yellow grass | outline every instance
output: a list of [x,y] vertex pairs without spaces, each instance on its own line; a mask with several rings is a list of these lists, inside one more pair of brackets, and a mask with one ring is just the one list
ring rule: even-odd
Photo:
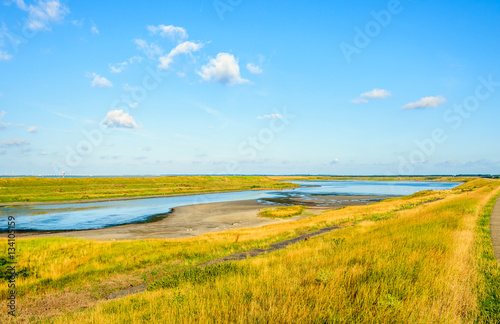
[[6,178],[0,177],[0,203],[61,201],[122,198],[201,193],[224,191],[270,189],[280,189],[293,187],[297,185],[278,181],[264,176],[165,176],[161,177],[115,177],[93,178],[40,178],[36,177]]
[[259,216],[263,217],[272,218],[289,218],[294,216],[301,215],[305,209],[305,206],[299,205],[295,205],[291,206],[275,207],[267,208],[263,209],[259,214]]
[[19,266],[37,268],[37,276],[18,280],[24,296],[19,297],[19,307],[30,304],[30,298],[38,299],[62,292],[80,292],[83,296],[96,287],[115,291],[119,287],[108,284],[115,278],[122,278],[124,284],[136,281],[145,273],[152,277],[150,270],[158,271],[157,278],[168,275],[168,271],[182,269],[209,259],[256,247],[264,247],[269,243],[334,224],[349,223],[355,226],[326,234],[292,246],[287,249],[236,263],[243,272],[231,273],[200,284],[186,281],[176,288],[150,291],[118,300],[99,303],[84,312],[67,306],[68,314],[47,318],[42,311],[30,316],[21,316],[18,321],[41,319],[56,323],[186,323],[191,322],[250,323],[259,322],[292,323],[338,322],[409,323],[471,323],[477,321],[481,283],[474,246],[477,220],[485,205],[500,189],[500,181],[477,179],[450,191],[426,192],[365,206],[356,206],[330,211],[298,221],[271,225],[259,228],[208,234],[185,240],[151,240],[128,242],[94,242],[66,239],[33,239],[19,240],[20,252]]

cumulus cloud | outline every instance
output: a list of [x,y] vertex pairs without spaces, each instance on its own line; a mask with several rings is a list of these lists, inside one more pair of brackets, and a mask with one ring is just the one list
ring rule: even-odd
[[103,124],[107,126],[107,127],[128,128],[136,128],[137,126],[136,122],[135,121],[131,115],[127,113],[122,110],[113,110],[108,112],[103,122]]
[[36,133],[39,129],[39,127],[35,126],[30,126],[32,127],[28,127],[27,132],[30,133]]
[[446,102],[446,98],[444,96],[438,95],[440,96],[433,96],[425,97],[415,102],[409,103],[403,106],[402,108],[403,110],[407,110],[423,108],[434,108],[438,107],[442,103]]
[[365,98],[371,98],[369,99],[376,98],[385,98],[391,96],[391,92],[383,89],[378,89],[376,88],[368,92],[363,93],[360,97]]
[[13,56],[8,53],[8,52],[0,50],[0,61],[7,61],[11,59],[12,57]]
[[263,71],[261,67],[257,65],[252,63],[248,63],[247,66],[248,71],[253,74],[261,74]]
[[391,92],[387,90],[376,88],[372,90],[361,94],[358,98],[351,100],[352,103],[365,103],[369,101],[369,99],[384,99],[390,96],[391,96]]
[[192,41],[187,41],[178,45],[173,49],[170,52],[170,53],[164,56],[159,58],[160,63],[159,68],[162,69],[168,69],[169,65],[173,62],[174,57],[180,54],[189,54],[193,52],[198,51],[205,45],[201,43],[190,42]]
[[38,1],[33,5],[26,5],[23,0],[16,0],[15,2],[20,9],[28,12],[28,18],[26,22],[26,26],[28,29],[36,31],[41,30],[50,30],[51,23],[64,21],[63,20],[65,16],[71,12],[65,5],[61,4],[59,0],[42,0]]
[[155,58],[155,57],[163,54],[163,49],[155,43],[149,43],[146,41],[142,39],[135,39],[134,41],[137,46],[137,48],[143,52],[150,58]]
[[86,76],[94,79],[91,82],[91,86],[94,87],[111,87],[113,86],[112,82],[105,78],[106,77],[101,77],[100,75],[95,73],[91,73]]
[[94,22],[95,21],[91,20],[91,27],[90,29],[92,34],[99,35],[100,33],[100,32],[97,26]]
[[188,37],[187,33],[185,29],[181,27],[176,27],[172,25],[168,25],[168,26],[161,24],[162,25],[154,26],[147,26],[147,29],[153,34],[158,34],[162,37],[168,37],[172,39],[176,39],[177,38],[181,39],[185,39]]
[[273,114],[261,116],[258,116],[257,119],[281,119],[283,118],[282,115],[281,115],[277,113],[273,113]]
[[0,143],[0,147],[18,147],[23,146],[30,145],[30,143],[24,139],[18,138],[11,138],[13,139],[8,139],[1,142]]
[[245,83],[249,82],[248,80],[241,78],[240,74],[240,70],[238,62],[233,55],[226,53],[219,53],[215,59],[211,59],[208,64],[202,67],[200,72],[197,73],[202,77],[203,80],[211,82],[219,82],[223,84],[232,86],[233,85]]

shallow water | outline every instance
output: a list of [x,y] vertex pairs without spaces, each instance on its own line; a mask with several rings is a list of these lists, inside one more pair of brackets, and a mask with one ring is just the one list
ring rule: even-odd
[[266,191],[247,191],[207,194],[186,196],[151,198],[93,203],[53,204],[22,206],[12,206],[0,208],[0,231],[7,231],[7,216],[16,216],[16,230],[26,230],[49,231],[94,229],[125,224],[152,221],[164,216],[176,207],[198,204],[272,198],[295,197],[304,197],[334,195],[407,195],[424,190],[441,190],[453,188],[461,183],[398,181],[292,181],[293,183],[300,184],[300,188],[278,191],[274,190]]

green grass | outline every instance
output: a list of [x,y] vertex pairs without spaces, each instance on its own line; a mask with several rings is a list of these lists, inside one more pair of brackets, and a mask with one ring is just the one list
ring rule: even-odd
[[495,257],[491,240],[489,227],[491,214],[496,201],[500,197],[496,194],[488,203],[483,210],[478,220],[478,225],[476,230],[477,240],[475,245],[480,277],[478,285],[479,303],[479,315],[477,321],[479,323],[500,323],[500,268],[498,261]]
[[292,206],[275,207],[267,208],[263,209],[259,214],[260,217],[264,217],[273,219],[278,218],[286,219],[294,216],[301,215],[305,209],[305,206],[301,205],[294,205]]
[[272,176],[269,178],[285,181],[297,180],[324,181],[341,181],[354,180],[377,181],[432,181],[455,182],[465,182],[470,181],[476,179],[475,177],[465,177],[433,176]]
[[209,282],[221,277],[236,273],[245,274],[245,269],[231,262],[229,263],[216,264],[198,268],[193,268],[170,275],[160,280],[154,282],[148,286],[148,290],[155,290],[163,288],[174,288],[186,283],[195,284],[201,284]]
[[[498,266],[492,255],[486,218],[500,189],[500,182],[476,179],[455,190],[422,193],[388,200],[365,206],[353,206],[325,212],[314,217],[262,227],[207,234],[189,239],[104,242],[57,238],[18,239],[18,267],[29,269],[28,277],[18,279],[18,302],[23,313],[18,322],[90,323],[183,322],[301,322],[446,323],[496,323],[500,291]],[[332,225],[362,221],[357,225],[322,235],[275,252],[207,270],[193,270],[198,264],[237,252],[258,248],[268,248],[269,244]],[[158,281],[151,291],[113,301],[102,301],[107,294],[136,284]],[[90,300],[81,311],[70,302],[73,298]],[[4,301],[7,294],[7,282],[0,282],[0,295]],[[58,306],[48,306],[47,301],[58,299]],[[6,240],[0,240],[0,244],[7,247]]]
[[142,177],[126,178],[122,177],[112,178],[40,178],[36,177],[0,178],[0,203],[64,201],[115,198],[125,198],[147,196],[155,196],[179,194],[188,194],[226,191],[272,189],[279,189],[295,187],[298,185],[286,183],[263,176],[166,176],[164,177]]
[[[310,219],[265,227],[270,235],[274,228],[300,223],[318,226],[324,222],[337,222],[349,216],[365,218],[370,210],[373,216],[391,214],[390,218],[383,217],[297,243],[285,249],[212,269],[205,273],[201,270],[194,270],[167,277],[151,290],[141,294],[99,304],[89,310],[69,312],[65,315],[46,320],[51,323],[134,323],[146,321],[150,323],[188,323],[192,322],[215,323],[472,323],[477,322],[498,323],[498,309],[488,296],[498,296],[500,289],[497,281],[498,265],[494,265],[490,254],[486,267],[491,272],[485,278],[477,264],[477,244],[482,247],[488,241],[485,235],[483,244],[476,234],[478,224],[482,224],[483,232],[488,221],[480,220],[488,217],[494,197],[498,196],[500,182],[482,183],[471,191],[460,193],[450,191],[434,193],[435,197],[444,198],[407,209],[400,207],[421,200],[422,196],[409,199],[396,199],[367,206],[358,206],[327,212]],[[489,305],[484,312],[483,302]]]

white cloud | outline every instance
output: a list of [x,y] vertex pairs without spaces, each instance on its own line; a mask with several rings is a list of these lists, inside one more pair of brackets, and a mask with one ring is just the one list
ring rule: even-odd
[[340,161],[338,158],[334,158],[332,161],[328,162],[324,162],[323,164],[327,166],[332,166],[332,167],[337,164],[341,162]]
[[95,21],[91,20],[91,27],[90,29],[92,34],[99,35],[100,33],[100,32],[97,26],[94,22]]
[[32,127],[28,127],[27,132],[32,133],[34,133],[38,131],[39,129],[39,127],[35,126],[30,126]]
[[167,26],[162,24],[163,25],[155,26],[147,26],[147,28],[150,32],[154,34],[158,34],[163,37],[168,37],[172,39],[178,38],[180,39],[184,39],[188,37],[187,33],[185,29],[181,27],[177,27],[170,25]]
[[169,54],[169,55],[174,56],[181,54],[188,54],[192,52],[200,50],[204,45],[205,44],[192,42],[191,41],[187,41],[180,44],[173,49]]
[[140,62],[144,59],[142,57],[138,56],[133,56],[126,61],[114,64],[109,64],[110,69],[111,73],[120,73],[124,70],[127,65],[132,64],[136,62]]
[[137,125],[135,121],[131,115],[127,113],[126,113],[122,110],[112,110],[114,111],[109,111],[103,122],[103,124],[109,127],[135,128],[137,127]]
[[350,101],[353,103],[367,103],[368,101],[367,99],[361,98],[357,98]]
[[148,44],[148,42],[142,39],[135,39],[134,41],[137,46],[138,49],[142,51],[150,58],[155,58],[155,57],[163,54],[163,49],[155,43],[152,43]]
[[219,53],[215,59],[211,59],[210,62],[201,68],[201,72],[197,72],[205,81],[218,82],[222,83],[226,85],[232,85],[245,83],[249,82],[248,80],[241,78],[240,73],[240,69],[237,61],[233,55],[226,53]]
[[351,100],[352,103],[366,103],[371,99],[384,99],[390,96],[391,96],[391,92],[387,90],[376,88],[372,90],[361,94],[358,98]]
[[6,113],[5,111],[1,111],[0,114],[0,129],[5,129],[8,125],[2,122],[1,121],[5,115]]
[[129,57],[128,62],[130,64],[134,64],[132,63],[138,62],[138,63],[142,62],[143,58],[143,57],[138,56],[134,56],[130,58]]
[[26,125],[22,124],[9,123],[2,122],[2,119],[5,117],[6,113],[5,111],[1,111],[0,114],[0,130],[2,130],[12,126],[17,127],[26,127]]
[[81,28],[83,26],[85,19],[86,18],[83,18],[79,20],[71,20],[71,24],[72,24],[77,27]]
[[16,3],[16,4],[19,8],[23,10],[27,10],[27,7],[23,0],[13,0],[12,2]]
[[[1,47],[5,45],[6,41],[14,48],[15,48],[19,45],[20,45],[21,41],[12,35],[9,31],[4,22],[3,21],[0,27],[0,47]],[[0,61],[6,61],[11,60],[13,56],[6,51],[4,51],[0,50]]]
[[93,87],[111,87],[113,86],[111,81],[110,81],[104,77],[102,77],[98,74],[94,73],[90,74],[87,74],[87,77],[89,77],[93,78],[91,85]]
[[259,116],[258,115],[257,119],[281,119],[283,118],[282,115],[281,115],[277,113],[273,113],[269,115]]
[[248,63],[247,65],[247,69],[248,69],[250,73],[255,74],[261,74],[263,71],[261,67],[252,63]]
[[0,143],[0,147],[17,147],[22,146],[29,145],[29,142],[24,139],[16,138],[11,138],[13,139],[8,139],[1,142]]
[[127,91],[133,91],[138,89],[138,87],[131,86],[127,83],[125,83],[123,87],[124,90]]
[[128,66],[128,62],[120,62],[122,63],[117,63],[113,65],[114,64],[109,64],[111,74],[112,73],[121,73],[125,68],[127,64]]
[[368,92],[363,93],[359,96],[362,98],[369,98],[371,99],[376,98],[380,98],[382,99],[391,96],[391,92],[383,89],[381,89],[376,88]]
[[176,46],[175,48],[171,50],[169,54],[159,58],[160,63],[159,68],[162,69],[168,69],[169,65],[173,62],[174,57],[180,54],[189,54],[193,52],[198,51],[205,45],[201,43],[190,42],[192,41],[186,41]]
[[16,3],[20,9],[28,12],[28,18],[26,22],[27,29],[36,30],[50,30],[50,24],[54,22],[61,22],[64,18],[70,11],[67,7],[59,2],[59,0],[43,0],[37,1],[36,5],[31,5],[27,6],[22,0],[16,0]]
[[402,109],[404,110],[408,110],[422,108],[435,108],[446,101],[446,97],[440,95],[432,97],[434,96],[425,97],[415,102],[409,103],[403,106]]
[[8,54],[9,53],[5,51],[1,51],[0,49],[0,61],[7,61],[11,59],[12,57],[12,55]]

